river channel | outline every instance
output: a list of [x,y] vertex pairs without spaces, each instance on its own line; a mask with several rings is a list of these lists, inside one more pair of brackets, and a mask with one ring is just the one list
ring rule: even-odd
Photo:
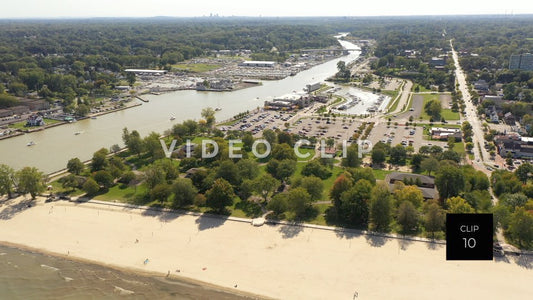
[[[153,131],[161,133],[176,123],[188,119],[199,119],[201,110],[206,107],[219,107],[223,109],[216,114],[217,120],[225,120],[241,112],[254,109],[263,105],[264,101],[280,95],[302,90],[306,85],[323,81],[337,72],[337,62],[342,61],[349,62],[358,58],[360,54],[357,46],[350,42],[338,40],[344,48],[351,50],[348,55],[334,59],[301,72],[294,76],[275,81],[263,81],[260,86],[229,92],[200,92],[191,90],[177,91],[160,95],[143,96],[150,101],[136,107],[100,116],[96,119],[88,119],[69,124],[0,141],[0,163],[9,165],[15,169],[19,169],[26,166],[33,166],[46,173],[50,173],[65,168],[67,161],[71,158],[77,157],[83,160],[90,159],[95,151],[103,147],[108,148],[114,144],[122,145],[122,128],[127,127],[131,130],[136,129],[143,136]],[[33,147],[26,146],[31,141],[35,143]],[[169,120],[171,116],[176,117],[174,121]]]

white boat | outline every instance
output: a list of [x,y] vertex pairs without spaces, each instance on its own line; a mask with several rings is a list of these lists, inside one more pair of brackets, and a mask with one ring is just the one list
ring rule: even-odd
[[91,117],[91,119],[98,119],[96,118],[98,117],[95,116]]
[[35,142],[31,141],[27,144],[27,146],[31,146],[35,145]]
[[215,108],[215,111],[221,111],[221,108],[217,108],[219,107]]
[[174,116],[171,116],[170,119],[172,121],[176,119]]

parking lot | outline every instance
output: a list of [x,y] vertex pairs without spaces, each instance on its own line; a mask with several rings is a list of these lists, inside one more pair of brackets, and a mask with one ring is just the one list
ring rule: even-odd
[[[224,131],[237,130],[251,132],[257,138],[261,137],[264,130],[269,129],[275,130],[277,129],[309,138],[314,137],[318,139],[325,138],[323,139],[333,138],[339,143],[345,140],[349,140],[357,130],[361,124],[360,120],[351,117],[323,118],[310,115],[317,107],[313,106],[296,112],[266,111],[260,111],[254,114],[249,115],[234,124],[230,126],[221,126],[220,129]],[[290,125],[287,128],[286,124]]]
[[440,147],[442,142],[430,141],[423,139],[423,127],[414,127],[412,126],[406,127],[403,125],[393,125],[387,126],[385,122],[378,125],[380,126],[375,126],[373,130],[368,139],[374,144],[379,143],[377,142],[389,143],[391,147],[393,147],[399,144],[406,146],[413,146],[416,152],[421,146],[430,144],[434,145],[438,144]]

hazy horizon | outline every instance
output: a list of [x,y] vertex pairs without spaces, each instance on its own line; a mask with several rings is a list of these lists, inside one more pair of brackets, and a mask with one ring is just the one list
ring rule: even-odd
[[110,17],[111,18],[184,17],[205,17],[209,16],[234,17],[337,17],[394,16],[429,16],[462,15],[514,15],[533,14],[533,3],[525,3],[520,0],[473,2],[451,0],[441,4],[430,4],[422,0],[407,0],[403,1],[379,0],[369,3],[358,4],[348,0],[332,0],[325,3],[312,4],[302,1],[291,1],[272,0],[263,4],[251,5],[248,1],[240,0],[228,0],[224,1],[202,0],[182,3],[171,0],[154,0],[150,2],[135,0],[117,0],[113,1],[99,0],[86,1],[54,0],[45,1],[39,0],[21,0],[16,2],[6,3],[0,13],[0,19],[65,19]]

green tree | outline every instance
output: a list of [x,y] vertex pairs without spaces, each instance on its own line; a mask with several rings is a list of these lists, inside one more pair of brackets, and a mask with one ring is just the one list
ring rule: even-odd
[[434,233],[442,230],[444,226],[445,220],[445,215],[440,207],[435,201],[426,202],[424,220],[424,225],[427,232],[431,233],[431,236],[434,237]]
[[280,184],[280,182],[270,175],[268,174],[263,174],[255,179],[253,182],[254,184],[254,190],[263,197],[265,201],[267,201],[269,196],[271,195]]
[[390,163],[397,165],[404,165],[407,158],[407,152],[405,148],[401,145],[397,145],[391,148],[390,159]]
[[359,159],[358,145],[355,143],[351,145],[346,149],[346,157],[343,157],[341,161],[341,165],[344,167],[349,167],[354,168],[359,166],[361,162],[360,157]]
[[340,209],[341,201],[341,195],[348,190],[353,186],[353,183],[349,175],[343,173],[337,177],[330,191],[330,197],[332,200],[335,207],[339,207]]
[[[148,154],[154,161],[165,157],[165,154],[160,141],[160,136],[157,132],[152,132],[142,140],[142,148],[146,150]],[[135,137],[131,139],[135,140]]]
[[135,130],[133,130],[130,134],[127,129],[128,128],[124,128],[123,131],[123,140],[126,146],[129,150],[130,152],[138,155],[139,157],[143,150],[143,141],[141,138],[139,133]]
[[10,167],[4,164],[0,164],[0,195],[4,195],[7,194],[9,199],[12,197],[13,189],[13,185],[15,177],[15,171]]
[[166,175],[163,169],[159,166],[155,165],[152,165],[146,169],[143,175],[143,177],[149,189],[150,189],[154,188],[157,184],[161,184],[164,183]]
[[29,193],[34,200],[38,194],[44,191],[45,188],[44,183],[44,177],[43,173],[38,170],[37,168],[33,167],[24,167],[24,168],[15,173],[16,180],[18,184],[17,186],[19,193],[24,194]]
[[390,224],[392,220],[392,205],[391,196],[388,187],[385,183],[375,184],[371,192],[369,211],[369,215],[371,223],[371,229],[382,232],[388,232]]
[[369,218],[369,211],[368,202],[369,202],[372,189],[372,184],[368,180],[362,179],[354,184],[349,190],[341,194],[340,201],[340,207],[338,210],[342,221],[347,224],[353,226],[366,226]]
[[77,176],[73,174],[70,174],[62,178],[61,179],[61,183],[63,188],[70,188],[71,190],[72,191],[79,186],[79,182]]
[[272,153],[272,158],[280,161],[285,160],[296,160],[296,156],[292,147],[287,144],[283,143],[284,144],[277,144],[273,146]]
[[251,132],[247,131],[248,132],[245,132],[242,139],[243,145],[243,149],[248,152],[251,151],[253,144],[255,140]]
[[313,176],[307,176],[297,180],[297,181],[292,184],[293,187],[301,187],[305,189],[309,194],[311,196],[311,200],[314,201],[321,199],[322,197],[324,186],[323,182],[320,178]]
[[276,134],[273,130],[269,129],[265,129],[262,135],[265,140],[272,146],[276,143],[277,139],[277,135]]
[[245,179],[241,184],[237,193],[240,199],[244,201],[247,201],[250,196],[252,196],[252,195],[256,188],[255,184],[255,180]]
[[92,178],[89,177],[83,185],[82,188],[87,194],[88,196],[92,196],[98,193],[100,189],[100,187],[98,183]]
[[373,149],[371,154],[372,162],[375,165],[381,165],[385,162],[386,158],[386,154],[384,150],[380,149]]
[[471,213],[475,213],[475,210],[470,206],[466,200],[460,197],[452,197],[446,200],[446,204],[448,208],[448,212],[453,213],[464,213],[462,214]]
[[206,125],[210,130],[212,127],[215,123],[215,111],[214,109],[210,107],[207,107],[202,109],[201,116],[205,119],[206,123]]
[[206,192],[206,205],[211,208],[218,213],[223,213],[226,209],[225,207],[233,204],[233,199],[235,196],[233,188],[229,182],[222,178],[219,178],[214,181],[212,188]]
[[68,161],[67,166],[68,171],[73,174],[78,175],[82,172],[85,166],[81,161],[80,159],[76,157],[77,158],[73,158]]
[[105,169],[109,164],[109,162],[107,158],[107,156],[109,153],[107,149],[105,148],[101,148],[100,150],[96,151],[93,155],[91,165],[91,169],[93,172]]
[[253,180],[254,179],[258,176],[260,172],[258,163],[254,160],[250,159],[240,159],[236,164],[240,178]]
[[465,187],[465,180],[464,175],[461,169],[456,168],[449,165],[441,166],[435,178],[435,184],[438,190],[441,199],[445,199],[459,195],[459,193],[463,191]]
[[417,210],[413,204],[409,201],[403,201],[399,206],[397,212],[397,222],[401,227],[401,233],[407,233],[416,230],[419,220],[419,215]]
[[517,208],[522,207],[527,203],[528,199],[523,193],[515,193],[511,194],[505,194],[500,197],[500,203],[510,208],[511,212],[514,212]]
[[307,176],[315,176],[319,178],[324,180],[328,178],[332,175],[331,171],[317,160],[313,160],[307,163],[306,163],[301,172],[302,175]]
[[529,248],[533,241],[533,215],[529,212],[522,208],[518,208],[512,215],[510,219],[509,227],[508,231],[511,237],[517,242],[519,246],[525,248]]
[[424,109],[427,114],[437,120],[440,119],[441,116],[442,106],[440,101],[436,99],[433,99],[429,101],[424,105]]
[[166,202],[168,198],[172,193],[171,187],[166,183],[160,183],[162,184],[158,184],[155,186],[150,191],[150,197],[152,201],[158,201],[162,204]]
[[275,195],[274,195],[267,205],[267,209],[273,211],[274,217],[278,217],[282,214],[288,210],[288,194],[286,193],[280,193]]
[[415,186],[411,185],[409,185],[394,191],[394,196],[396,200],[396,207],[399,207],[400,204],[406,201],[410,201],[417,210],[422,204],[424,200],[422,192]]
[[287,181],[288,178],[293,175],[296,169],[296,161],[288,159],[284,160],[280,161],[276,169],[276,172],[274,177],[284,182]]
[[516,169],[515,174],[524,184],[527,183],[528,177],[529,179],[529,174],[533,173],[533,165],[532,165],[528,163],[525,163],[521,165]]
[[216,178],[223,178],[234,186],[239,186],[242,181],[241,176],[240,178],[239,170],[235,163],[232,162],[234,161],[229,160],[225,160],[220,163],[220,164],[216,171],[215,179]]
[[102,186],[105,188],[110,188],[113,184],[113,177],[108,171],[104,170],[100,170],[96,172],[93,175],[94,180],[101,186]]
[[290,190],[287,195],[288,209],[294,214],[294,218],[298,220],[304,219],[307,217],[309,209],[311,209],[311,197],[304,188],[299,187]]
[[193,184],[192,180],[185,178],[178,178],[172,186],[171,190],[174,195],[172,202],[172,207],[177,208],[182,207],[193,204],[193,202],[198,192],[196,188]]

